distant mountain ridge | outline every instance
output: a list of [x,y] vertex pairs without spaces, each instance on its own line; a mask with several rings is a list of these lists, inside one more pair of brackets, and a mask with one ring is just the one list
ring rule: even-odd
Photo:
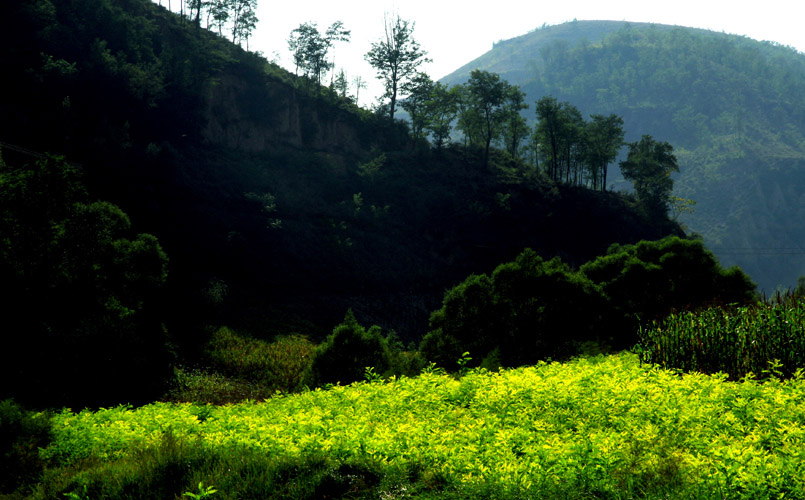
[[[673,143],[681,168],[674,194],[697,201],[694,213],[680,217],[693,232],[700,233],[725,265],[741,265],[768,293],[779,285],[792,286],[805,269],[805,164],[805,56],[788,47],[700,29],[664,25],[615,21],[577,21],[541,28],[524,35],[497,43],[491,50],[442,79],[445,84],[464,83],[473,69],[492,71],[524,90],[532,107],[523,113],[532,124],[535,118],[533,102],[547,94],[576,105],[583,114],[614,113],[624,117],[627,142],[637,140],[643,133]],[[629,187],[624,183],[615,183],[615,190]]]

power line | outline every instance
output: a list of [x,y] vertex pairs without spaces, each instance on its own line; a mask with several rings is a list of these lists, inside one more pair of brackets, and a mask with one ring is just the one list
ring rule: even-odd
[[754,255],[775,256],[798,255],[805,255],[805,249],[799,248],[772,248],[750,247],[707,247],[713,252],[720,255]]
[[[0,141],[0,149],[4,149],[12,151],[25,155],[41,159],[45,159],[52,158],[54,155],[49,154],[42,152],[32,150],[16,145]],[[74,167],[82,168],[83,165],[65,160],[64,161],[68,164]]]

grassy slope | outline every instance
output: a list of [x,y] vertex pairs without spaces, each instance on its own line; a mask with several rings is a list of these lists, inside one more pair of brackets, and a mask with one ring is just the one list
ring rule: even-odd
[[[155,404],[135,409],[120,407],[95,412],[63,413],[55,418],[56,441],[44,453],[59,463],[98,468],[115,459],[127,464],[145,448],[158,445],[166,433],[215,453],[260,454],[279,460],[299,460],[299,456],[326,456],[337,462],[369,461],[384,471],[417,469],[431,472],[410,488],[428,489],[428,478],[438,477],[438,494],[508,496],[597,497],[614,498],[633,497],[756,498],[805,497],[805,380],[727,383],[721,375],[679,374],[638,363],[635,355],[621,354],[496,372],[470,372],[459,380],[435,372],[384,383],[366,383],[273,398],[265,402],[220,406]],[[237,486],[231,477],[211,469],[195,473],[184,487],[203,481],[220,487],[215,498],[238,498]],[[61,485],[66,491],[88,481],[91,475]]]

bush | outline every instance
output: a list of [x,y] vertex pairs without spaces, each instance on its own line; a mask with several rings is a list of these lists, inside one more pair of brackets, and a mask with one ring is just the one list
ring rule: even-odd
[[207,349],[207,356],[213,368],[226,375],[259,384],[273,391],[293,392],[302,388],[304,375],[308,370],[315,351],[315,345],[302,335],[279,336],[271,342],[250,338],[236,334],[228,328],[222,327],[213,334]]
[[187,370],[176,368],[173,387],[163,399],[174,402],[190,402],[198,404],[210,404],[219,405],[240,402],[246,400],[261,400],[266,399],[274,395],[276,390],[269,386],[263,385],[247,380],[232,377],[228,377],[218,373],[199,370]]
[[51,441],[51,431],[49,415],[45,413],[28,412],[11,400],[0,401],[0,494],[11,493],[24,486],[39,481],[43,468],[43,464],[39,458],[39,448],[44,448]]
[[527,249],[513,262],[498,266],[490,277],[486,275],[473,275],[445,294],[442,308],[431,314],[430,330],[421,343],[422,353],[429,359],[445,367],[453,367],[464,351],[469,351],[477,364],[489,365],[493,357],[506,366],[526,364],[550,357],[566,357],[574,353],[574,344],[594,338],[594,325],[600,320],[606,303],[596,286],[582,275],[572,270],[557,258],[547,261],[538,256],[532,249]]
[[722,268],[713,254],[705,248],[701,241],[670,236],[657,241],[642,241],[633,245],[613,245],[605,255],[583,265],[580,270],[589,279],[599,285],[608,298],[615,315],[609,329],[623,332],[621,343],[635,342],[638,324],[654,320],[659,320],[673,311],[698,308],[714,304],[747,303],[755,298],[755,285],[745,273],[736,267],[726,269]]
[[374,325],[367,330],[357,322],[353,313],[350,309],[343,320],[317,349],[311,368],[311,381],[317,385],[341,383],[346,384],[365,379],[366,367],[374,367],[375,373],[384,374],[391,368],[391,357],[388,341],[382,334],[380,327]]

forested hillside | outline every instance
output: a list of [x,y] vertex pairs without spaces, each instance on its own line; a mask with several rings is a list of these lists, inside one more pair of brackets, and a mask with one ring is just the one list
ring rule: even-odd
[[[612,243],[629,243],[682,233],[665,215],[644,212],[635,198],[558,183],[502,151],[456,145],[434,148],[385,113],[363,110],[333,90],[319,86],[312,75],[296,77],[214,32],[148,1],[32,0],[2,4],[0,31],[6,90],[0,100],[4,232],[4,297],[14,298],[8,331],[38,331],[12,347],[31,353],[31,345],[49,345],[49,331],[82,332],[92,323],[92,333],[78,343],[89,361],[115,346],[109,364],[134,387],[139,372],[125,370],[125,348],[103,337],[105,329],[131,329],[132,353],[160,343],[160,360],[192,360],[208,339],[211,326],[227,325],[261,338],[297,332],[321,340],[351,307],[360,320],[394,330],[405,342],[420,340],[445,291],[473,273],[489,272],[529,247],[548,259],[557,256],[576,267],[604,253]],[[69,362],[69,348],[52,345],[35,365],[20,357],[19,369],[47,380]],[[139,241],[140,235],[150,242],[149,258],[126,258],[124,241]],[[89,298],[94,305],[85,317],[57,297]],[[84,362],[83,379],[120,385]],[[54,402],[69,398],[77,386],[66,383],[52,394]],[[91,251],[67,245],[82,233]],[[38,206],[34,220],[27,213],[30,206]],[[135,242],[134,256],[147,248]],[[146,276],[154,290],[139,284]],[[71,185],[69,197],[58,190]]]
[[[674,145],[680,168],[675,187],[675,195],[696,201],[694,212],[680,217],[690,230],[701,234],[723,263],[740,265],[768,292],[780,285],[793,286],[805,270],[804,206],[801,196],[805,182],[805,104],[800,97],[805,93],[805,56],[790,48],[721,33],[661,25],[597,21],[576,21],[561,25],[541,28],[523,36],[497,43],[493,49],[442,80],[449,85],[464,82],[473,68],[495,72],[524,91],[531,108],[522,112],[529,121],[535,121],[534,102],[546,95],[574,104],[584,115],[613,113],[623,117],[627,142],[648,134]],[[614,189],[629,187],[615,180]]]
[[[186,0],[175,13],[150,0],[26,0],[0,3],[0,279],[0,497],[9,499],[320,498],[802,498],[805,427],[805,277],[797,292],[764,301],[741,268],[723,266],[699,238],[686,236],[674,217],[687,203],[672,195],[680,159],[703,155],[696,190],[723,181],[723,192],[737,192],[709,145],[716,142],[746,161],[746,170],[728,172],[758,190],[760,171],[783,190],[785,170],[772,168],[785,151],[793,173],[778,202],[797,191],[798,129],[776,135],[766,157],[757,132],[803,117],[798,104],[767,95],[799,91],[798,80],[783,86],[769,54],[793,55],[774,46],[747,54],[771,83],[727,88],[726,103],[748,94],[763,119],[737,112],[710,119],[723,103],[691,100],[691,111],[679,111],[672,85],[662,106],[637,86],[657,87],[681,75],[644,70],[642,52],[660,49],[675,30],[635,31],[594,24],[603,44],[549,45],[529,92],[539,92],[533,128],[520,115],[526,96],[510,75],[476,69],[450,89],[416,70],[426,54],[413,38],[413,22],[389,15],[385,35],[366,53],[387,91],[372,111],[357,106],[326,50],[350,34],[340,21],[323,32],[305,22],[288,39],[297,65],[294,75],[248,50],[256,0]],[[608,189],[620,150],[622,179],[634,185],[633,194]],[[587,78],[597,60],[613,81],[606,88]],[[725,52],[717,67],[733,68],[734,50],[713,42]],[[581,89],[575,103],[561,84]],[[681,178],[691,190],[690,162]],[[701,47],[694,36],[685,50]],[[669,66],[679,73],[684,57]],[[401,108],[411,121],[395,119]]]

